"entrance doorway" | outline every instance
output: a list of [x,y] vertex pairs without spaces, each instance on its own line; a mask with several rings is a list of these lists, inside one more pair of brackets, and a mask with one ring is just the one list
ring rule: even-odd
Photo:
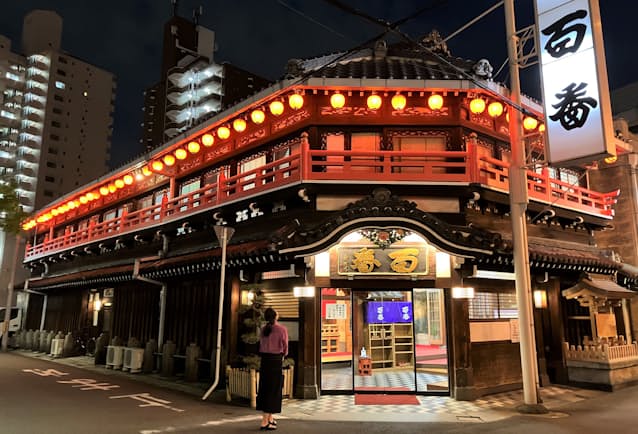
[[362,290],[347,288],[322,288],[321,293],[321,392],[345,393],[349,392],[364,393],[368,392],[399,393],[439,393],[449,391],[447,341],[443,303],[443,290],[435,288],[416,288],[404,290],[392,290],[382,289]]

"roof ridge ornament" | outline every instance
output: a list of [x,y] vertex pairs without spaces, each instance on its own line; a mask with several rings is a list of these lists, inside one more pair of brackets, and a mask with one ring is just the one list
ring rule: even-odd
[[382,59],[386,57],[387,56],[388,48],[387,43],[384,39],[380,39],[375,42],[374,47],[374,58],[377,59]]
[[425,46],[429,51],[434,53],[444,55],[451,58],[451,53],[446,43],[443,39],[439,32],[434,28],[430,33],[421,39],[421,44]]
[[492,77],[493,67],[487,59],[483,58],[475,63],[472,68],[474,74],[477,78],[486,80],[491,81]]
[[293,58],[288,60],[285,70],[286,72],[285,79],[293,79],[299,77],[303,75],[305,71],[302,59]]

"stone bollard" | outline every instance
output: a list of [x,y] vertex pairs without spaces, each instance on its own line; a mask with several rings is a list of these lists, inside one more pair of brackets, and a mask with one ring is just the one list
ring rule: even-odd
[[185,371],[185,375],[184,377],[185,381],[195,382],[198,378],[199,359],[201,355],[201,349],[195,343],[191,343],[186,349]]
[[19,330],[16,334],[16,346],[19,348],[24,348],[24,343],[26,330]]
[[96,344],[94,358],[94,365],[106,365],[106,358],[108,342],[108,332],[100,334],[96,341]]
[[70,332],[65,336],[64,341],[63,349],[62,353],[62,357],[69,357],[74,355],[74,337],[72,332]]
[[38,351],[41,352],[48,353],[46,343],[47,345],[47,338],[49,334],[50,333],[46,331],[42,331],[40,335],[40,338]]
[[56,334],[55,333],[52,329],[47,335],[46,338],[46,343],[45,347],[46,347],[44,351],[48,354],[51,353],[52,340],[54,339]]
[[31,348],[33,344],[33,337],[34,331],[30,329],[29,329],[26,334],[25,339],[24,349],[31,349]]
[[163,346],[162,353],[162,359],[161,376],[168,377],[173,376],[174,366],[174,361],[173,356],[176,351],[176,344],[168,340]]
[[30,348],[33,351],[39,351],[41,331],[38,330],[33,333],[32,344]]
[[139,340],[137,338],[133,337],[131,337],[128,342],[126,346],[130,348],[141,348],[141,344]]
[[113,346],[123,346],[123,341],[119,336],[115,336],[111,341],[110,345]]
[[144,354],[144,358],[142,368],[142,373],[149,373],[153,372],[155,365],[155,353],[157,350],[157,343],[154,339],[150,339],[146,344]]

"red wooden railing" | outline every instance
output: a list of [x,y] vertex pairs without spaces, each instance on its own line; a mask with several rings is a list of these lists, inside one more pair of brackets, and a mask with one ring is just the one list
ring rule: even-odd
[[[320,181],[352,181],[394,183],[413,183],[424,182],[448,184],[455,183],[478,183],[488,188],[505,192],[509,190],[508,170],[509,166],[507,162],[488,157],[478,157],[472,144],[468,144],[468,151],[420,152],[380,151],[342,151],[310,150],[307,141],[301,140],[290,146],[291,154],[255,169],[232,176],[224,176],[227,168],[221,170],[218,182],[172,199],[165,198],[161,203],[99,223],[91,223],[88,227],[74,231],[32,246],[28,244],[24,259],[31,260],[92,242],[130,233],[221,206],[229,202],[259,195],[294,183]],[[548,173],[545,169],[542,173],[527,171],[529,199],[609,219],[613,217],[613,205],[619,192],[600,193],[548,177]]]

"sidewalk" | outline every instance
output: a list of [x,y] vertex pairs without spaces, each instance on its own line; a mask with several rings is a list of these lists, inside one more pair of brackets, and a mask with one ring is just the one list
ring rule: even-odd
[[[520,414],[514,408],[523,403],[522,390],[491,395],[471,402],[455,400],[449,397],[431,396],[417,396],[420,405],[355,405],[354,395],[325,395],[316,400],[286,399],[281,418],[324,421],[363,421],[390,422],[394,421],[413,422],[453,422],[476,423],[496,421]],[[163,378],[156,374],[131,374],[94,365],[92,357],[82,356],[63,358],[54,358],[47,355],[26,350],[13,350],[16,354],[79,368],[106,375],[122,376],[129,379],[192,395],[194,399],[201,399],[210,385],[203,383],[189,383],[179,380]],[[540,394],[544,405],[550,410],[549,414],[540,417],[556,418],[561,416],[560,409],[567,404],[582,401],[606,394],[605,392],[573,388],[565,386],[549,386],[541,389]],[[207,401],[217,404],[230,405],[248,405],[244,402],[237,400],[230,403],[225,402],[225,391],[222,383]]]

